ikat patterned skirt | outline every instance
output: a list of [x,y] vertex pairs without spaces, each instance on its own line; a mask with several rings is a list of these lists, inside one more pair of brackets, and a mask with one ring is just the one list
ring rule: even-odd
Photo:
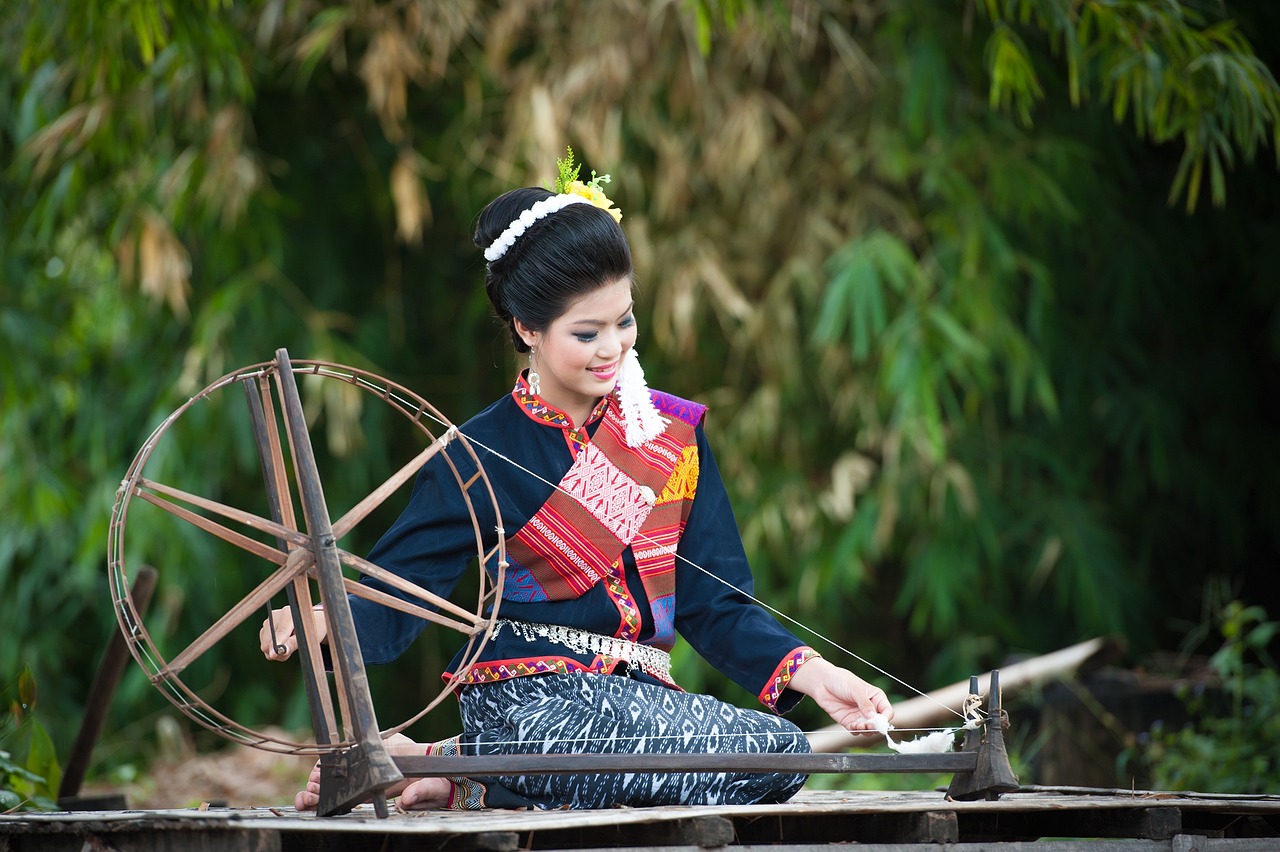
[[[463,687],[460,696],[464,734],[433,746],[431,752],[491,755],[543,753],[808,753],[811,747],[797,726],[775,715],[737,707],[705,695],[686,693],[619,675],[579,674],[547,674]],[[671,773],[563,774],[454,779],[453,808],[603,808],[625,806],[774,803],[788,800],[804,785],[805,775],[719,772]]]

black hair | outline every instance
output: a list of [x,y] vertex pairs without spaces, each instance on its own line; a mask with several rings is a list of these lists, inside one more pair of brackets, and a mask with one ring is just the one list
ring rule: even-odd
[[[566,310],[571,301],[606,284],[625,278],[635,280],[629,245],[620,226],[608,212],[591,204],[571,204],[538,220],[521,235],[503,256],[486,264],[485,289],[497,317],[506,324],[518,353],[529,349],[515,329],[514,318],[532,330],[543,331]],[[509,191],[489,203],[479,216],[473,240],[476,246],[485,250],[521,213],[554,193],[540,187],[527,187]]]

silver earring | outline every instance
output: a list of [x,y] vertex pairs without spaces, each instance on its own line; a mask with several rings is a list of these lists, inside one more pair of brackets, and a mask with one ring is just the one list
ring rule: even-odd
[[535,352],[533,347],[530,347],[529,354],[529,364],[528,381],[531,393],[536,396],[540,394],[540,377],[535,368],[534,363],[534,356]]

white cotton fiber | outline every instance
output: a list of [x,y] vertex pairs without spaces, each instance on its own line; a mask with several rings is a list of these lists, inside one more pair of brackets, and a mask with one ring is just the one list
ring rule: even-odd
[[899,753],[944,753],[952,750],[956,733],[960,729],[940,730],[910,741],[898,742],[889,737],[889,731],[894,728],[883,714],[876,714],[870,719],[876,731],[884,735],[887,743],[890,748]]

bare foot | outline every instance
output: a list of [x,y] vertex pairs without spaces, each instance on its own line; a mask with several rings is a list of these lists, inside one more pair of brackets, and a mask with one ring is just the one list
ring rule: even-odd
[[412,782],[405,787],[396,801],[397,809],[402,811],[440,809],[448,806],[452,784],[448,779],[437,777],[425,777]]
[[[451,784],[446,778],[429,777],[395,784],[383,793],[388,797],[398,796],[395,807],[400,811],[439,809],[446,807],[449,803]],[[317,769],[308,782],[306,788],[296,794],[294,806],[296,811],[312,811],[316,809],[319,801],[319,773]]]
[[[317,808],[319,800],[321,769],[319,760],[313,767],[305,787],[295,795],[295,811],[311,811]],[[423,753],[424,746],[401,734],[394,734],[385,740],[388,752],[393,755],[418,755]],[[409,801],[422,803],[407,806],[417,809],[442,807],[448,803],[449,783],[446,779],[423,779],[421,780],[443,782],[444,789],[442,794],[435,790],[432,795],[439,794],[440,803],[436,804],[426,791],[418,791]],[[415,784],[406,779],[390,786],[382,793],[388,798],[396,797]]]
[[295,810],[300,811],[316,810],[319,801],[320,779],[320,765],[318,761],[313,768],[305,788],[297,793],[295,797]]

